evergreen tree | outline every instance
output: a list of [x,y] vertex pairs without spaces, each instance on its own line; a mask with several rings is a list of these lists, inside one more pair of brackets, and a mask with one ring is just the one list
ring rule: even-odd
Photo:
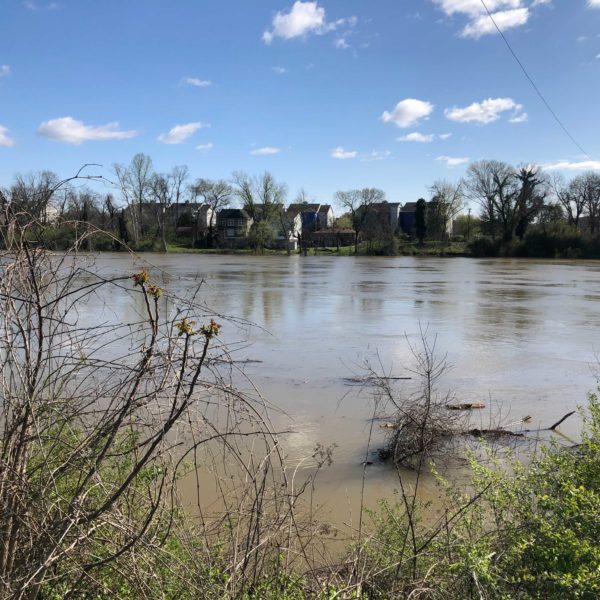
[[426,201],[421,198],[416,202],[415,223],[416,234],[420,244],[422,245],[427,233],[426,216]]

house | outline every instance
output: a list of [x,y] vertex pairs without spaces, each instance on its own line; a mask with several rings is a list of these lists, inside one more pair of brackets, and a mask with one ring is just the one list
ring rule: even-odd
[[400,228],[403,233],[410,236],[414,236],[416,232],[416,202],[407,202],[400,208],[399,220]]
[[289,205],[288,211],[296,212],[301,215],[302,223],[302,230],[305,235],[315,231],[332,228],[334,224],[334,216],[332,207],[330,205],[315,203],[301,202],[303,203],[294,203]]
[[288,208],[281,216],[281,220],[277,235],[278,246],[293,251],[297,250],[299,241],[302,235],[302,216],[300,212],[296,210]]
[[334,214],[331,205],[324,204],[320,206],[318,210],[318,218],[319,230],[326,229],[332,229],[334,225]]
[[254,221],[244,209],[222,209],[217,215],[217,227],[219,243],[226,247],[242,247],[246,245],[248,241],[248,236],[251,227]]
[[57,223],[60,215],[58,208],[52,204],[47,203],[45,207],[42,212],[42,219],[44,223],[53,225]]
[[[451,218],[443,224],[443,219],[438,210],[438,201],[434,198],[433,200],[426,202],[426,215],[428,234],[436,238],[451,237],[453,229],[453,223]],[[405,235],[416,236],[416,210],[417,202],[408,202],[400,209],[400,228]]]
[[379,225],[388,228],[392,233],[396,232],[399,226],[401,203],[395,203],[385,201],[378,203],[374,203],[370,205],[368,210],[367,221],[374,218],[378,221]]
[[170,206],[170,212],[176,227],[190,227],[195,225],[200,231],[204,231],[216,225],[216,213],[209,204],[205,203],[191,202],[187,201],[182,203],[177,203]]
[[172,221],[175,225],[175,231],[178,236],[191,237],[195,245],[199,240],[207,237],[210,231],[216,229],[217,217],[216,213],[208,203],[187,202],[174,204],[170,206],[170,214]]

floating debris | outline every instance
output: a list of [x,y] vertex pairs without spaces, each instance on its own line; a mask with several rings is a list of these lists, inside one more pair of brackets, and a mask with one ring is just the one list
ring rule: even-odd
[[446,408],[450,410],[467,410],[482,409],[487,406],[483,403],[453,403],[448,405],[447,403]]
[[371,376],[366,377],[349,377],[343,378],[347,385],[357,385],[376,384],[380,381],[392,381],[411,380],[413,377],[389,377]]

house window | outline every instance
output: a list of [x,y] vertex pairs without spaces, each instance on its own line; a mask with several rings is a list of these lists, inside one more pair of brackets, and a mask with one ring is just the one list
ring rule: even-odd
[[235,237],[235,229],[233,228],[228,228],[227,231],[227,237]]
[[227,226],[230,227],[235,226],[235,219],[227,219]]

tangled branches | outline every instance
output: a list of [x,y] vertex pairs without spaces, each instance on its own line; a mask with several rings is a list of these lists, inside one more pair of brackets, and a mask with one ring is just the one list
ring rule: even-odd
[[[91,590],[112,597],[111,585],[136,589],[139,597],[164,597],[165,590],[153,590],[161,579],[155,574],[167,565],[175,574],[180,557],[200,554],[199,567],[193,575],[181,568],[181,585],[191,597],[209,596],[205,584],[215,575],[215,557],[209,544],[228,549],[219,556],[219,585],[234,595],[260,573],[256,549],[261,546],[264,561],[270,544],[291,546],[292,533],[298,533],[293,514],[294,493],[290,493],[276,438],[262,405],[236,389],[221,362],[226,349],[219,342],[220,325],[192,302],[177,308],[147,271],[104,278],[90,270],[76,252],[83,240],[79,239],[69,253],[55,256],[30,244],[30,230],[20,220],[4,224],[6,251],[0,261],[0,598],[38,598],[50,591],[69,598]],[[176,482],[186,470],[192,472],[209,461],[232,465],[238,477],[230,490],[220,479],[226,509],[215,523],[204,522],[199,532],[179,532],[174,551],[172,531],[185,525],[178,507]],[[86,324],[80,314],[91,298],[109,300],[115,285],[126,291],[140,310],[137,322]]]

